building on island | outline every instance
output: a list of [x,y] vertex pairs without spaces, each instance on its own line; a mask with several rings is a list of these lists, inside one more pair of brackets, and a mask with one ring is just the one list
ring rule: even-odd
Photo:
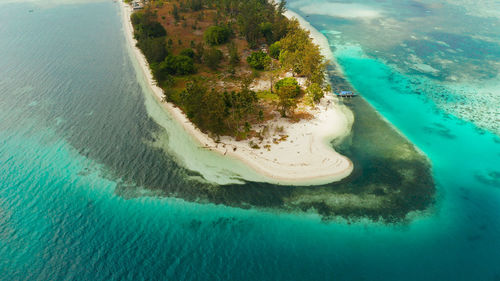
[[136,0],[132,2],[133,11],[134,10],[139,10],[144,8],[144,4],[143,1]]

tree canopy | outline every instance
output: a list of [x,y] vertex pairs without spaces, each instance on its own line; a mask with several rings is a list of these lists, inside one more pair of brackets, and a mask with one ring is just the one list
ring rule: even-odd
[[240,91],[225,92],[221,93],[213,89],[208,90],[204,82],[198,79],[194,79],[187,85],[185,90],[181,94],[181,106],[186,113],[189,119],[199,126],[202,130],[211,132],[219,135],[233,131],[238,132],[244,124],[244,120],[248,120],[250,116],[256,115],[255,110],[255,104],[257,101],[256,93],[245,88]]
[[214,48],[216,47],[212,47],[207,50],[205,50],[203,57],[203,59],[205,63],[208,67],[212,69],[216,69],[218,68],[220,63],[223,58],[223,54],[221,50]]
[[275,86],[279,100],[278,104],[280,111],[282,117],[286,117],[288,112],[292,112],[297,105],[297,98],[301,91],[300,87],[296,79],[292,77],[288,77],[282,79],[277,82]]
[[250,47],[252,48],[256,47],[262,38],[269,44],[279,40],[287,33],[287,20],[283,14],[285,7],[285,1],[281,1],[278,5],[274,1],[260,0],[219,0],[227,12],[237,17],[237,21],[240,33],[245,37]]
[[194,59],[195,55],[195,53],[193,49],[190,48],[187,48],[183,49],[180,53],[180,55],[186,56],[191,58]]
[[289,87],[289,90],[293,92],[290,92],[293,94],[294,92],[295,96],[298,96],[299,95],[301,90],[299,85],[296,79],[292,77],[287,77],[278,81],[275,85],[275,89],[279,91],[281,87],[282,88],[285,87]]
[[[204,131],[219,135],[228,134],[243,138],[250,134],[258,134],[252,130],[252,123],[262,122],[272,115],[268,111],[276,109],[285,117],[292,113],[301,97],[302,91],[296,79],[292,77],[281,79],[276,84],[274,79],[291,70],[294,74],[308,78],[305,98],[313,102],[318,102],[327,88],[324,78],[326,65],[318,47],[312,42],[308,32],[302,29],[296,20],[289,20],[282,14],[285,10],[285,2],[262,0],[170,0],[160,7],[156,1],[146,5],[146,9],[132,13],[131,17],[138,46],[147,58],[155,79],[164,91],[166,100],[173,102],[183,110],[191,121]],[[268,78],[270,87],[269,98],[249,90],[249,85],[256,76]],[[265,43],[270,46],[268,52],[255,49]],[[201,75],[193,75],[199,68]],[[242,58],[246,58],[246,63],[240,63]],[[261,71],[250,71],[249,67]],[[187,32],[189,36],[180,38]],[[208,26],[204,32],[199,31]]]
[[150,10],[145,10],[147,11],[132,13],[131,20],[134,27],[134,36],[138,39],[148,38],[155,37],[162,37],[167,35],[166,31],[162,25],[157,21],[156,22],[155,17]]
[[203,1],[201,0],[188,0],[187,3],[188,7],[192,10],[194,11],[198,11],[202,9],[203,7]]
[[286,36],[280,40],[280,45],[281,49],[279,59],[283,67],[291,70],[296,74],[307,77],[312,82],[323,86],[326,66],[324,58],[321,54],[319,46],[312,42],[309,36],[309,32],[301,28],[298,21],[295,19],[290,21],[289,26],[289,30]]
[[249,65],[253,68],[258,70],[262,70],[266,68],[270,63],[270,57],[265,53],[261,51],[257,51],[259,52],[254,52],[249,56],[247,57],[247,61]]
[[142,51],[146,57],[150,62],[162,62],[168,54],[165,42],[166,31],[160,23],[156,21],[154,15],[149,9],[145,11],[137,12],[132,14],[131,19],[134,29],[134,36],[138,41],[137,45]]
[[153,62],[159,62],[163,61],[168,54],[168,51],[166,46],[164,37],[160,37],[154,38],[148,37],[138,41],[137,46],[141,49],[148,61]]
[[240,63],[240,59],[237,46],[233,43],[231,43],[228,48],[228,50],[230,61],[230,65],[234,67],[235,66],[236,66]]
[[324,90],[321,86],[316,83],[311,83],[306,90],[307,93],[309,97],[314,103],[318,103],[324,95]]
[[208,28],[207,28],[205,32],[204,33],[204,39],[208,44],[213,45],[219,45],[224,43],[227,42],[230,36],[231,32],[228,27],[220,26],[212,26]]
[[269,54],[272,58],[277,59],[279,59],[280,51],[281,53],[281,45],[280,41],[278,41],[270,45],[269,50]]
[[175,55],[168,55],[165,60],[158,64],[153,70],[154,75],[159,78],[166,77],[169,75],[184,75],[191,74],[195,72],[195,68],[194,64],[193,59],[187,56],[183,55],[173,56]]
[[297,105],[297,96],[296,89],[295,87],[290,85],[280,87],[277,91],[278,97],[279,97],[279,101],[278,106],[279,104],[280,112],[282,117],[286,117],[288,112],[293,112],[293,111]]

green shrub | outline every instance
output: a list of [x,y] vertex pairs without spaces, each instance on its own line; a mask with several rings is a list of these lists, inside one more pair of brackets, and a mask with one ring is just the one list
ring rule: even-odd
[[223,57],[223,53],[219,50],[215,48],[212,47],[204,52],[203,58],[206,65],[212,69],[217,69]]
[[264,22],[259,25],[259,27],[261,32],[264,37],[268,43],[272,42],[273,34],[272,30],[273,28],[273,27],[272,23],[268,22]]
[[175,56],[175,70],[176,74],[181,75],[185,75],[194,73],[195,71],[193,59],[187,56],[183,55],[178,55],[180,56]]
[[321,87],[321,86],[316,83],[311,83],[307,89],[307,91],[306,89],[308,95],[313,101],[313,102],[317,103],[322,99],[324,95],[324,91]]
[[270,57],[262,51],[252,53],[250,56],[247,57],[247,61],[249,65],[253,68],[258,70],[262,70],[269,65],[270,61]]
[[238,52],[237,46],[233,43],[231,43],[228,49],[229,51],[229,61],[231,66],[233,67],[237,66],[240,62],[240,58]]
[[165,42],[165,37],[151,38],[147,37],[139,40],[137,45],[142,51],[150,63],[155,62],[159,62],[163,61],[168,54],[167,48]]
[[187,3],[188,7],[192,10],[194,11],[198,11],[202,9],[203,7],[203,1],[201,0],[189,0]]
[[219,45],[224,43],[228,41],[231,32],[230,31],[227,27],[216,26],[212,26],[208,28],[207,29],[204,34],[204,39],[208,44],[213,45]]
[[170,55],[165,58],[164,62],[159,63],[153,70],[153,75],[160,81],[169,75],[185,75],[194,73],[195,69],[193,59],[187,56],[183,55],[176,56]]
[[296,96],[300,94],[300,87],[296,79],[292,77],[288,77],[280,80],[275,84],[275,88],[278,92],[280,89],[281,88],[286,87],[290,87],[290,88],[295,97]]
[[131,20],[134,27],[134,34],[135,38],[139,40],[143,38],[149,38],[162,37],[167,35],[166,31],[160,23],[155,19],[154,15],[150,12],[136,12],[131,15]]
[[278,41],[270,45],[269,49],[269,53],[272,58],[278,59],[280,54],[281,48],[280,42]]
[[192,58],[194,58],[195,54],[194,50],[190,48],[185,48],[187,49],[183,49],[180,53],[180,55],[186,56]]

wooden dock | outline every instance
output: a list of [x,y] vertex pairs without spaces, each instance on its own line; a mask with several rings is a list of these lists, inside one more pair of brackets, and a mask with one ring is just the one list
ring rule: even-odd
[[334,93],[339,97],[353,97],[357,96],[357,94],[352,92],[353,91],[342,91],[339,93]]

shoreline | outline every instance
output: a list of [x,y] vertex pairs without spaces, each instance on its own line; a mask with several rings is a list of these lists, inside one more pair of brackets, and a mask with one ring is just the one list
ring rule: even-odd
[[[163,96],[163,90],[157,86],[152,76],[151,71],[146,59],[140,50],[135,45],[136,41],[133,37],[133,28],[130,18],[133,9],[127,4],[120,2],[126,39],[153,95],[162,108],[193,138],[200,148],[212,151],[224,157],[240,161],[262,177],[257,179],[253,176],[239,175],[243,180],[267,182],[284,185],[317,185],[340,181],[350,175],[353,169],[353,164],[348,158],[336,152],[329,143],[332,139],[345,137],[350,133],[353,120],[352,112],[344,106],[338,105],[335,97],[328,93],[314,111],[314,119],[291,123],[283,118],[269,122],[274,126],[283,126],[286,130],[282,133],[288,135],[288,139],[277,144],[270,142],[270,150],[250,148],[250,140],[236,141],[232,138],[227,136],[221,137],[218,143],[197,128],[185,115],[179,108],[168,102],[162,102]],[[310,26],[305,25],[303,19],[294,13],[288,11],[284,16],[297,18],[302,27],[310,31],[313,42],[319,45],[326,60],[331,60],[333,56],[326,40],[319,32]]]

